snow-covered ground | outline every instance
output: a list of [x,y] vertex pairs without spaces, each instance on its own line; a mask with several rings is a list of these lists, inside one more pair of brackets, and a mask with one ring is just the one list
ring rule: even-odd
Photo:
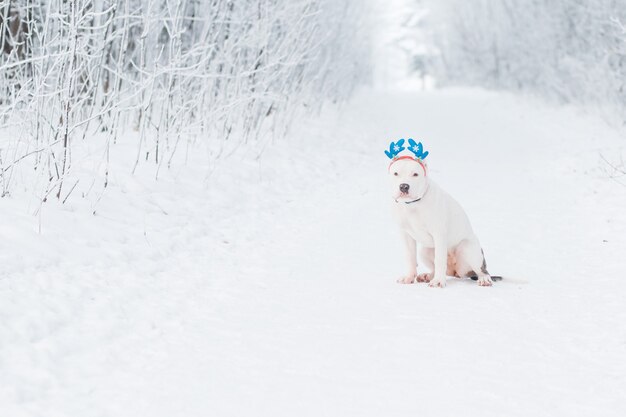
[[[97,205],[76,197],[61,207],[49,203],[39,219],[19,194],[0,200],[0,417],[181,416],[621,416],[626,414],[626,213],[626,187],[610,179],[600,155],[617,160],[624,147],[623,137],[600,121],[574,110],[550,107],[533,100],[475,90],[450,90],[424,93],[363,93],[340,111],[330,107],[319,120],[298,123],[290,137],[267,146],[258,158],[259,147],[242,147],[228,158],[222,159],[206,181],[207,170],[194,164],[165,172],[154,182],[152,167],[142,166],[136,176],[129,175],[130,164],[112,170],[111,186]],[[385,149],[391,139],[419,137],[427,146],[432,177],[463,204],[481,240],[491,272],[514,278],[483,289],[471,281],[450,279],[445,290],[394,282],[405,271],[403,249],[389,210]]]

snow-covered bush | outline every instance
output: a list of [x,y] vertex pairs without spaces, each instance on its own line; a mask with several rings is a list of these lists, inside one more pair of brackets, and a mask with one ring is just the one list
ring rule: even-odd
[[442,83],[481,85],[496,88],[528,90],[563,101],[590,104],[623,117],[626,106],[626,32],[622,24],[626,21],[626,0],[563,0],[557,1],[535,0],[419,0],[418,5],[428,8],[433,41],[440,52],[428,67]]
[[0,194],[6,194],[14,181],[16,167],[26,165],[36,169],[45,179],[37,192],[44,198],[53,195],[62,200],[68,194],[66,179],[71,171],[74,142],[95,140],[106,141],[107,152],[125,130],[133,127],[138,133],[136,160],[154,161],[159,167],[169,165],[181,142],[203,143],[216,158],[224,142],[251,141],[264,131],[284,133],[295,112],[301,109],[315,110],[326,100],[337,100],[347,97],[356,85],[368,77],[368,49],[361,28],[361,2],[357,0],[110,0],[0,0]]

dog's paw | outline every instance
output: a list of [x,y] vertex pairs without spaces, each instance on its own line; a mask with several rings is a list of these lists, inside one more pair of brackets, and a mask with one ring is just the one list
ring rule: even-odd
[[430,279],[429,286],[432,287],[438,287],[442,288],[446,286],[446,279],[444,278],[438,278],[436,277],[431,280]]
[[429,282],[432,280],[433,276],[433,274],[431,273],[424,273],[417,275],[417,282]]
[[478,278],[478,285],[481,286],[492,286],[493,282],[490,276],[484,276]]
[[414,274],[413,276],[409,275],[408,276],[400,278],[397,281],[397,283],[404,284],[412,284],[415,282],[416,278],[416,277]]

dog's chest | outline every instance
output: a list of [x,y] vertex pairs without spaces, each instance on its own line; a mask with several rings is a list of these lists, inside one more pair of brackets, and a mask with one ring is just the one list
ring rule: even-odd
[[409,234],[416,242],[425,247],[434,247],[434,242],[425,219],[416,212],[412,210],[401,210],[398,214],[401,228]]

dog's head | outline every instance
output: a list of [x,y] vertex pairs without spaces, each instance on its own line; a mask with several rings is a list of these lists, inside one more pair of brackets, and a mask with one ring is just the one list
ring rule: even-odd
[[[430,152],[424,150],[422,143],[409,138],[408,143],[409,146],[405,148],[405,139],[401,139],[396,142],[391,142],[388,150],[385,150],[385,154],[392,160],[388,168],[391,179],[392,187],[392,196],[396,201],[403,200],[405,201],[421,199],[426,191],[427,187],[427,177],[426,179],[427,167],[424,160]],[[414,156],[399,156],[406,148]]]
[[427,165],[423,161],[412,158],[401,158],[393,162],[389,167],[389,175],[391,179],[391,188],[393,198],[398,201],[409,201],[422,198],[427,188]]

